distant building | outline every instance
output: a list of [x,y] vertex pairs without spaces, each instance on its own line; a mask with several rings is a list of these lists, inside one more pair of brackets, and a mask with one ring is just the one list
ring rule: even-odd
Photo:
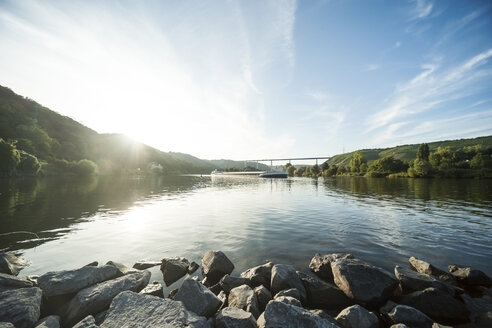
[[161,169],[163,168],[161,164],[157,164],[153,163],[151,166],[151,169]]

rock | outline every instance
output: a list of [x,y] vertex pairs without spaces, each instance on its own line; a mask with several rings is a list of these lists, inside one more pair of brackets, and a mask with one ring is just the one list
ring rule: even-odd
[[208,284],[213,285],[218,282],[224,275],[229,274],[234,270],[234,266],[224,253],[220,251],[207,251],[202,257],[202,275],[207,278]]
[[462,268],[455,265],[450,265],[449,270],[453,276],[457,278],[460,283],[466,286],[481,286],[492,287],[492,279],[483,272],[479,270],[468,267]]
[[13,275],[2,273],[0,273],[0,292],[6,290],[21,288],[24,288],[33,287],[33,283],[30,281],[24,278],[20,278]]
[[38,281],[37,283],[39,276],[37,275],[28,275],[30,276],[26,276],[25,279],[29,281],[33,284],[34,287],[38,287]]
[[40,314],[40,309],[42,294],[42,290],[36,287],[29,288],[25,288],[8,290],[0,292],[0,322],[10,322],[17,328],[30,328],[38,321]]
[[243,285],[249,285],[251,284],[249,279],[240,277],[233,277],[228,274],[224,275],[219,282],[221,289],[228,293],[234,288]]
[[295,306],[302,307],[302,306],[301,302],[297,299],[293,297],[289,296],[280,296],[273,299],[276,301],[282,302],[284,303]]
[[151,275],[149,271],[139,271],[139,272],[127,275],[88,287],[80,291],[74,296],[70,302],[62,321],[66,324],[73,324],[90,314],[96,314],[102,311],[109,306],[113,298],[121,292],[129,290],[131,291],[138,292],[144,288],[148,283]]
[[228,297],[228,307],[236,307],[252,313],[256,319],[260,315],[259,304],[255,292],[247,285],[242,285],[231,290]]
[[252,314],[236,307],[226,307],[220,311],[216,318],[216,328],[257,328],[256,321]]
[[218,295],[222,290],[220,283],[218,283],[214,285],[210,287],[209,286],[209,290],[216,295]]
[[312,259],[309,265],[310,270],[320,278],[328,282],[333,283],[333,275],[331,267],[331,262],[334,262],[335,260],[347,258],[352,258],[354,257],[350,254],[335,253],[323,255],[316,253]]
[[300,272],[297,272],[305,288],[307,295],[307,302],[311,307],[328,309],[336,311],[339,311],[352,304],[350,299],[346,296],[344,292],[336,286],[330,283],[328,283],[317,278]]
[[271,281],[271,272],[274,264],[271,262],[267,262],[266,264],[260,265],[249,269],[241,273],[240,277],[248,279],[251,283],[251,287],[256,287],[262,285],[269,289]]
[[202,284],[192,279],[185,279],[182,284],[177,293],[173,298],[173,300],[182,302],[187,309],[201,316],[210,317],[214,315],[222,304],[219,298],[218,298]]
[[476,318],[474,322],[477,327],[482,328],[488,328],[492,327],[492,311],[488,311],[481,314]]
[[188,268],[188,269],[187,273],[191,275],[192,274],[199,268],[199,266],[196,262],[192,261],[194,262],[191,262]]
[[276,327],[289,328],[307,327],[314,328],[334,328],[338,327],[329,321],[302,308],[274,300],[269,302],[263,314],[258,318],[257,323],[259,328],[272,328]]
[[15,327],[12,323],[8,322],[0,322],[0,328],[15,328]]
[[176,327],[199,328],[208,328],[209,326],[205,318],[187,310],[181,302],[144,295],[128,291],[124,291],[114,298],[107,313],[106,318],[100,327],[104,328],[125,327]]
[[449,273],[443,270],[439,269],[427,262],[422,260],[419,260],[414,257],[410,257],[409,262],[414,269],[418,272],[422,274],[432,275],[438,278],[443,281],[447,282],[453,285],[456,285],[456,279]]
[[171,258],[166,258],[162,259],[160,270],[162,271],[165,284],[169,286],[187,274],[189,265],[190,265],[187,259],[179,257],[175,257]]
[[97,328],[94,317],[90,315],[89,315],[72,327],[73,328]]
[[399,324],[395,324],[389,327],[392,328],[410,328],[404,324],[400,323]]
[[105,319],[107,314],[107,310],[100,312],[95,315],[94,316],[95,322],[97,326],[99,326],[103,323]]
[[17,276],[20,271],[29,264],[28,263],[28,262],[18,257],[11,253],[0,253],[0,273]]
[[159,282],[155,281],[151,284],[147,285],[144,289],[140,291],[140,294],[150,295],[159,297],[163,298],[164,297],[163,292],[163,287]]
[[98,265],[98,261],[95,261],[91,262],[85,265],[86,266],[93,266],[97,267]]
[[140,270],[144,270],[155,266],[161,265],[161,261],[154,261],[144,260],[140,260],[133,265],[133,268]]
[[387,314],[391,312],[395,306],[399,305],[394,302],[390,300],[389,299],[379,310],[379,312],[383,314]]
[[333,316],[331,316],[327,310],[319,309],[310,309],[312,310],[308,310],[312,313],[319,316],[324,319],[327,320],[337,327],[340,327],[339,324]]
[[49,297],[54,296],[68,294],[77,292],[82,289],[95,284],[101,282],[114,278],[118,276],[118,270],[116,267],[109,265],[98,267],[86,266],[79,269],[53,272],[49,272],[43,275],[38,278],[38,285],[43,291],[43,296]]
[[391,274],[384,270],[376,267],[357,259],[352,259],[347,258],[337,260],[331,263],[335,284],[350,298],[369,307],[376,306],[383,303],[392,295],[393,291],[398,284],[398,282]]
[[292,288],[290,289],[282,290],[276,294],[273,298],[275,299],[282,296],[289,296],[299,300],[301,299],[301,296],[299,290],[296,288]]
[[254,290],[255,293],[258,301],[260,313],[261,313],[265,310],[266,306],[271,299],[272,301],[272,296],[270,292],[267,288],[262,285],[261,286],[255,287]]
[[290,265],[277,264],[272,267],[271,280],[271,286],[270,290],[272,294],[276,294],[282,290],[286,289],[295,288],[299,290],[302,302],[307,298],[306,291],[294,267]]
[[177,293],[179,289],[177,288],[172,290],[171,290],[169,294],[168,293],[168,298],[173,299],[174,297]]
[[400,282],[403,292],[405,293],[422,290],[427,289],[425,288],[433,287],[449,294],[453,296],[457,293],[456,287],[444,282],[437,279],[430,275],[426,274],[422,274],[405,268],[398,265],[396,265],[394,271],[396,277]]
[[[434,324],[433,322],[432,328],[454,328],[452,327],[443,325],[435,322]],[[463,328],[467,328],[467,326],[462,327],[464,326],[460,327]],[[475,328],[474,326],[473,328]]]
[[466,294],[463,294],[461,297],[470,313],[470,318],[474,318],[480,316],[480,315],[489,311],[492,311],[492,297],[488,295],[486,295],[482,297],[473,298]]
[[37,322],[35,327],[38,328],[59,328],[60,326],[60,317],[56,315],[51,315],[42,319]]
[[109,261],[105,264],[108,265],[113,266],[117,268],[118,272],[118,276],[122,276],[139,272],[140,270],[132,268],[128,268],[128,267],[121,263],[112,261]]
[[441,323],[448,324],[462,323],[466,322],[469,314],[469,312],[464,304],[448,294],[434,288],[428,288],[422,291],[418,291],[402,296],[399,303],[406,305],[411,306],[421,311],[434,320]]
[[374,313],[370,312],[361,306],[359,305],[353,305],[343,310],[339,313],[335,319],[339,322],[342,327],[347,328],[379,328],[379,321],[377,317]]
[[404,305],[398,305],[393,308],[391,312],[388,313],[388,317],[391,319],[394,324],[402,323],[410,327],[421,328],[431,328],[434,321],[426,315],[420,311],[412,307]]
[[223,291],[221,291],[217,296],[217,297],[221,302],[222,304],[219,310],[228,306],[228,302],[226,293]]

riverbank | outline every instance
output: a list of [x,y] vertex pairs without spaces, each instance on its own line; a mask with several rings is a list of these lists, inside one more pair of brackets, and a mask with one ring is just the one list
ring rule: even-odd
[[[490,327],[492,320],[492,279],[480,270],[450,265],[448,271],[441,270],[427,262],[411,257],[408,266],[395,265],[393,274],[348,254],[315,254],[307,268],[295,268],[290,265],[267,262],[235,275],[234,265],[222,251],[208,251],[202,256],[201,265],[181,257],[165,258],[160,261],[139,261],[131,268],[111,261],[102,266],[94,262],[78,269],[44,273],[40,276],[17,277],[26,263],[12,254],[0,254],[0,327],[154,327],[161,326],[216,327],[441,327],[448,325],[463,327]],[[162,285],[157,282],[149,283],[151,275],[147,269],[159,265],[165,285],[176,287],[168,295],[164,295]]]

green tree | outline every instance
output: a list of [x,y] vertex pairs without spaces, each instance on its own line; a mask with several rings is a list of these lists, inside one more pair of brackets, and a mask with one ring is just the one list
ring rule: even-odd
[[422,160],[427,161],[429,157],[429,148],[427,144],[421,144],[418,149],[416,158],[418,159],[416,160]]
[[37,175],[41,169],[41,165],[38,160],[35,156],[23,151],[20,151],[20,161],[17,167],[17,169],[20,173],[28,175]]
[[361,172],[360,167],[363,163],[367,163],[367,161],[363,154],[361,150],[359,150],[355,152],[352,159],[351,159],[349,164],[351,172],[356,173],[357,173]]
[[295,167],[291,165],[289,166],[288,166],[286,171],[288,174],[288,176],[294,176],[295,168]]
[[16,148],[14,142],[7,142],[0,138],[0,176],[12,176],[16,171],[17,166],[20,161],[20,156],[19,152]]
[[97,166],[93,161],[86,159],[82,159],[77,162],[75,166],[75,173],[79,175],[85,175],[83,176],[95,174],[97,171]]
[[317,177],[320,172],[320,167],[316,164],[310,167],[310,175],[314,177]]
[[470,167],[473,169],[481,169],[484,167],[484,163],[485,163],[483,155],[481,153],[477,153],[470,161]]
[[408,165],[398,159],[396,159],[391,155],[377,160],[372,163],[369,167],[367,173],[368,176],[384,176],[388,175],[392,173],[397,173],[407,171]]
[[413,166],[409,168],[407,172],[410,177],[426,177],[430,176],[431,170],[432,169],[431,165],[428,160],[417,159],[413,162]]
[[329,168],[329,165],[327,161],[326,161],[322,163],[321,167],[321,171],[323,172]]

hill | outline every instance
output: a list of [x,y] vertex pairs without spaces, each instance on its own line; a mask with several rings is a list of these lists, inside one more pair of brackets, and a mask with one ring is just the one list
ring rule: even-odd
[[[392,155],[396,158],[405,162],[409,162],[415,158],[420,144],[413,144],[409,145],[405,145],[388,148],[372,149],[363,149],[361,151],[369,163],[386,156]],[[430,152],[435,152],[440,147],[449,147],[453,151],[466,147],[471,146],[481,145],[487,148],[492,146],[492,136],[484,136],[486,137],[440,141],[433,142],[428,144]],[[356,151],[348,153],[335,155],[326,162],[330,165],[341,165],[348,166],[355,152]]]
[[40,161],[46,163],[45,171],[54,173],[64,170],[80,160],[87,159],[97,164],[100,173],[106,174],[135,172],[139,169],[148,170],[152,164],[160,165],[162,173],[168,174],[185,173],[209,173],[216,168],[224,169],[226,164],[232,166],[242,167],[243,163],[234,161],[213,161],[203,160],[187,154],[164,152],[133,140],[121,134],[100,134],[72,119],[55,112],[30,99],[16,94],[8,88],[0,86],[0,139],[12,141],[16,148],[23,153],[34,155]]

